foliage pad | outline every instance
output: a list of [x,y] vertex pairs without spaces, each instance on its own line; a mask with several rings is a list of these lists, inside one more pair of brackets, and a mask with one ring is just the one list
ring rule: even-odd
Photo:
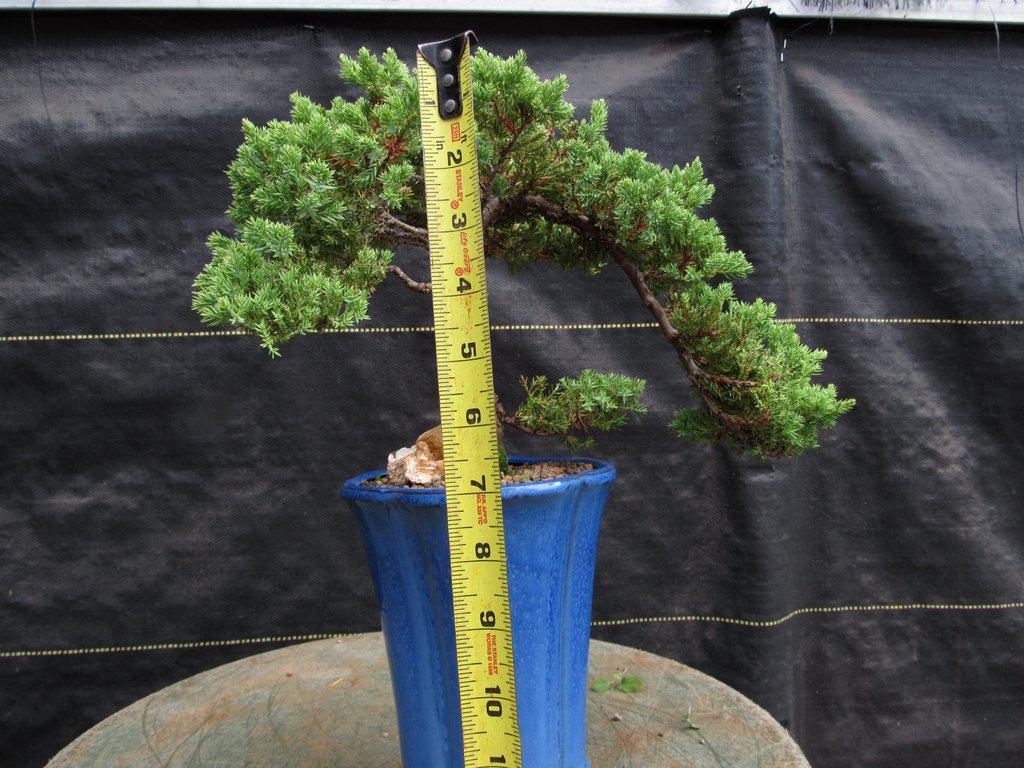
[[[838,399],[834,387],[812,384],[826,352],[804,347],[791,324],[776,323],[773,303],[737,301],[730,281],[748,276],[753,268],[741,252],[729,249],[715,220],[698,214],[714,195],[699,159],[669,170],[648,161],[643,151],[612,149],[605,137],[608,115],[604,101],[592,102],[587,120],[576,120],[574,107],[566,101],[567,79],[540,80],[527,66],[523,52],[505,60],[479,49],[471,60],[488,256],[504,259],[513,271],[542,259],[595,275],[612,264],[622,269],[675,352],[698,402],[677,412],[670,426],[679,435],[707,442],[729,441],[756,455],[790,456],[817,445],[817,433],[852,407],[854,401]],[[290,121],[272,121],[262,128],[243,122],[244,142],[228,171],[234,198],[228,213],[238,229],[235,237],[210,236],[213,259],[195,281],[194,306],[208,324],[231,324],[257,334],[272,354],[292,335],[347,326],[365,319],[370,295],[390,270],[412,287],[417,283],[392,265],[394,243],[426,246],[417,91],[414,76],[390,48],[379,58],[362,49],[355,58],[341,57],[341,77],[364,93],[353,101],[337,98],[326,108],[294,93]],[[526,383],[527,400],[510,421],[527,430],[575,440],[590,430],[620,427],[630,415],[641,413],[641,381],[586,371],[577,379],[562,379],[551,387],[543,376]]]

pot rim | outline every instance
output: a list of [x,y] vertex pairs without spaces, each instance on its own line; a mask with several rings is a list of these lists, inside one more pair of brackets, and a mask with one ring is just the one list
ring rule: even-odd
[[[571,485],[587,482],[597,478],[611,483],[617,473],[612,462],[577,456],[535,456],[508,455],[509,463],[518,464],[548,462],[575,462],[592,464],[594,469],[563,477],[512,484],[502,486],[502,499],[508,499],[549,493]],[[361,474],[345,482],[339,492],[340,496],[348,500],[380,500],[387,497],[401,497],[406,503],[435,506],[445,503],[445,489],[377,486],[366,486],[361,484],[366,480],[387,473],[385,468]]]

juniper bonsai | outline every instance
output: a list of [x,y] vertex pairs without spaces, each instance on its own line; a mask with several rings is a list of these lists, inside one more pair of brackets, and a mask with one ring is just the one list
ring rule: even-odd
[[[564,76],[542,81],[527,65],[524,52],[504,60],[481,49],[473,55],[472,68],[486,253],[515,271],[541,259],[597,276],[609,266],[622,270],[676,357],[700,403],[677,411],[669,427],[679,435],[708,443],[726,441],[759,456],[789,456],[817,446],[817,430],[831,426],[855,401],[838,398],[834,387],[813,384],[827,352],[802,345],[793,325],[775,321],[775,304],[737,300],[730,281],[748,276],[753,268],[742,252],[729,248],[715,220],[697,214],[714,194],[699,159],[669,170],[647,160],[643,151],[613,149],[606,138],[607,110],[603,100],[591,102],[589,119],[575,119]],[[295,92],[291,97],[291,121],[273,120],[262,128],[243,120],[244,141],[227,172],[234,196],[228,215],[237,228],[234,237],[215,232],[208,240],[213,257],[194,282],[194,307],[208,324],[231,324],[257,335],[271,355],[278,356],[281,343],[299,334],[346,327],[367,319],[370,294],[389,275],[417,293],[429,293],[431,287],[393,263],[395,245],[427,247],[417,89],[414,77],[391,48],[378,58],[363,48],[355,58],[340,56],[340,76],[366,93],[354,101],[337,98],[326,108]],[[578,378],[524,380],[525,400],[513,414],[498,405],[501,423],[535,433],[560,436],[571,443],[593,430],[620,427],[631,414],[642,413],[643,380],[585,370]]]

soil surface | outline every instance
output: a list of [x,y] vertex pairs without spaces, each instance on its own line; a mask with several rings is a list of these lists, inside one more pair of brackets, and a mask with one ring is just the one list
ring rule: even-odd
[[[564,461],[521,464],[514,464],[509,467],[509,471],[502,475],[502,485],[510,485],[565,477],[592,470],[594,466],[588,463]],[[383,475],[363,481],[362,485],[376,487],[395,487],[389,481],[387,475]],[[443,478],[428,485],[418,485],[408,484],[399,487],[422,488],[434,488],[445,487]]]

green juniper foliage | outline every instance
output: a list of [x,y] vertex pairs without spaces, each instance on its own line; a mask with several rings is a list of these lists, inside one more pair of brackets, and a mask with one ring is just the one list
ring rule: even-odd
[[585,369],[577,378],[562,378],[552,387],[544,375],[521,380],[526,393],[526,399],[511,419],[506,418],[505,422],[535,434],[561,436],[569,446],[576,448],[590,446],[592,439],[578,437],[595,430],[612,430],[625,425],[631,416],[644,413],[646,409],[640,399],[645,387],[645,381],[616,374],[604,374]]
[[[776,322],[774,304],[736,300],[731,280],[745,278],[753,268],[741,252],[729,249],[715,220],[698,215],[714,194],[699,160],[668,169],[647,161],[643,151],[613,149],[605,138],[608,113],[603,100],[591,103],[589,119],[577,120],[566,97],[567,79],[540,80],[526,65],[523,52],[505,60],[478,49],[471,62],[487,254],[504,260],[513,271],[542,259],[591,274],[613,267],[623,270],[674,351],[696,397],[696,404],[678,411],[669,426],[680,435],[706,442],[727,441],[761,457],[793,455],[817,445],[817,434],[854,405],[852,400],[838,399],[834,387],[812,384],[827,353],[803,346],[792,325]],[[378,58],[364,49],[354,58],[341,56],[341,76],[365,93],[353,102],[338,97],[327,107],[293,93],[291,119],[261,126],[243,122],[244,141],[228,171],[234,198],[228,215],[237,227],[234,238],[218,233],[209,238],[213,258],[195,281],[194,306],[206,323],[234,325],[258,335],[271,354],[278,355],[280,343],[298,334],[349,326],[366,318],[370,294],[389,274],[420,293],[430,289],[392,264],[394,244],[427,246],[417,92],[414,76],[390,49]],[[571,442],[591,430],[614,428],[641,411],[642,381],[585,371],[580,377],[551,384],[542,376],[525,383],[526,402],[504,422],[535,433],[559,435]]]

